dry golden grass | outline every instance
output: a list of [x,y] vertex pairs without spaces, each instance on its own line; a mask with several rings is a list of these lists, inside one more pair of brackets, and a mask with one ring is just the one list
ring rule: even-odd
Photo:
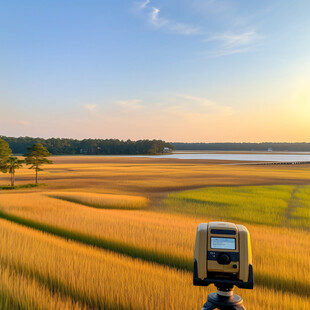
[[[74,188],[86,192],[90,189],[95,192],[110,193],[134,194],[148,196],[155,193],[214,185],[283,184],[310,184],[309,165],[271,166],[239,165],[223,165],[223,163],[233,163],[225,161],[160,159],[125,157],[112,157],[60,156],[52,158],[54,164],[46,166],[44,171],[39,173],[39,181],[48,184],[49,189],[59,189],[70,190]],[[16,185],[34,182],[34,172],[24,167],[16,172]],[[0,174],[0,182],[4,185],[9,184],[9,176]],[[38,191],[47,189],[39,188]]]
[[193,241],[196,227],[200,221],[196,219],[187,219],[181,216],[170,215],[147,211],[123,210],[102,210],[85,207],[78,204],[49,197],[44,194],[32,193],[27,194],[23,193],[10,194],[2,194],[0,197],[0,210],[24,218],[30,219],[34,221],[96,237],[110,240],[140,248],[144,248],[153,252],[157,252],[169,254],[192,261]]
[[[19,284],[25,276],[30,277],[39,282],[43,289],[51,291],[65,300],[73,300],[90,309],[200,309],[206,298],[206,294],[215,289],[210,287],[206,289],[192,286],[192,274],[154,265],[78,244],[70,242],[4,221],[0,219],[0,259],[1,265],[5,265],[9,268],[14,270],[14,283],[3,277],[4,283],[13,295],[20,291]],[[310,302],[309,297],[302,297],[287,293],[260,288],[256,288],[254,293],[250,291],[242,291],[242,295],[247,306],[252,310],[265,309],[292,309],[289,305],[294,304],[295,309],[307,310]],[[27,289],[33,297],[37,294],[37,287],[31,286]],[[41,298],[37,298],[37,303],[40,309],[44,308],[44,304]],[[68,302],[65,309],[74,309]]]
[[[155,201],[171,191],[214,185],[293,184],[310,184],[309,166],[229,166],[219,165],[220,162],[149,159],[144,158],[74,157],[54,157],[55,164],[47,167],[46,171],[40,173],[41,182],[48,183],[47,187],[8,192],[0,190],[0,211],[26,219],[25,226],[38,222],[37,228],[65,237],[96,245],[135,257],[163,264],[179,266],[183,271],[161,266],[87,246],[80,243],[70,242],[20,226],[0,220],[0,282],[0,300],[6,300],[7,305],[0,304],[3,309],[31,308],[46,309],[72,309],[82,307],[91,308],[121,309],[200,309],[207,294],[215,288],[202,289],[192,286],[192,274],[188,271],[192,266],[194,239],[198,223],[218,219],[216,213],[203,217],[168,213],[164,206]],[[252,237],[256,286],[254,291],[239,291],[248,309],[309,309],[310,273],[310,233],[296,229],[252,225],[247,225]],[[141,210],[118,210],[88,208],[80,203],[107,206],[105,199],[111,194],[143,196],[151,199],[151,206]],[[294,225],[298,228],[300,222],[305,222],[302,215],[308,212],[309,200],[306,192],[297,192],[296,197],[302,199],[303,205],[292,209],[290,214],[295,220]],[[34,173],[26,169],[17,172],[17,184],[32,182]],[[8,182],[6,176],[0,175],[0,183]],[[54,195],[65,195],[60,200],[48,196]],[[75,198],[79,204],[63,200]],[[123,202],[113,202],[119,207]],[[36,305],[34,299],[40,302]]]
[[[83,242],[83,235],[110,241],[105,247],[122,252],[122,248],[128,247],[123,252],[127,254],[140,257],[169,265],[176,265],[189,270],[192,266],[193,248],[197,223],[210,220],[206,218],[185,217],[181,215],[162,213],[151,211],[101,210],[88,208],[77,204],[47,197],[43,194],[2,194],[0,200],[0,210],[11,214],[55,227],[64,229],[68,232],[73,231],[81,234],[80,238]],[[302,278],[305,273],[310,273],[310,233],[303,231],[286,228],[280,228],[264,226],[247,225],[251,233],[253,245],[254,265],[257,282],[261,286],[293,292],[303,296],[310,287],[310,278]],[[88,239],[88,243],[95,243],[97,240]],[[149,251],[148,257],[143,251]],[[113,247],[113,242],[120,244]],[[159,254],[159,258],[154,253]]]
[[284,291],[289,291],[294,292],[306,297],[310,287],[310,278],[303,275],[310,273],[310,233],[303,231],[286,228],[266,227],[247,225],[247,227],[251,233],[255,272],[260,284],[267,287],[274,287]]
[[25,275],[21,270],[19,271],[13,270],[17,268],[1,266],[4,265],[9,265],[2,262],[0,266],[0,309],[46,309],[55,310],[62,309],[66,310],[73,309],[87,309],[77,302],[73,301],[70,297],[62,296],[58,293],[54,293],[47,287],[31,275]]

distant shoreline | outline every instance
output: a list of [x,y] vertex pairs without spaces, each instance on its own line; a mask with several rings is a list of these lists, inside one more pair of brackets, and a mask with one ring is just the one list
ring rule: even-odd
[[223,152],[260,152],[274,153],[281,152],[289,153],[294,152],[306,152],[310,153],[310,142],[273,142],[251,143],[236,143],[232,142],[218,143],[194,143],[172,142],[169,143],[174,147],[174,151],[186,151]]
[[154,160],[162,162],[162,161],[166,161],[167,163],[175,161],[196,162],[200,161],[203,163],[207,163],[207,162],[227,164],[229,163],[234,164],[288,164],[292,165],[297,164],[310,164],[310,153],[300,152],[301,153],[291,152],[277,152],[273,153],[259,152],[175,152],[173,153],[158,155],[53,155],[52,158],[57,159],[70,160],[70,158],[75,158],[84,161],[99,161],[103,163],[110,161],[114,161],[115,159],[145,161]]
[[176,154],[271,154],[269,155],[276,154],[280,154],[301,155],[305,154],[306,155],[310,155],[310,151],[236,151],[208,150],[176,150],[171,153]]

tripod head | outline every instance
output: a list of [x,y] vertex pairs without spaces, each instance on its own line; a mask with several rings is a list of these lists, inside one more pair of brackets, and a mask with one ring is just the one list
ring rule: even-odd
[[243,305],[243,300],[240,296],[233,294],[233,288],[232,286],[218,285],[217,288],[217,293],[212,293],[208,295],[208,299],[206,303],[204,305],[202,309],[203,310],[211,310],[215,309],[226,310],[246,310],[244,306]]

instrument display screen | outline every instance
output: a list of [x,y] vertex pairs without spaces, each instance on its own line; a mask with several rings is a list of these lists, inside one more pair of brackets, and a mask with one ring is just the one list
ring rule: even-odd
[[229,238],[215,237],[211,237],[211,248],[214,249],[218,249],[235,250],[236,248],[236,239],[234,238]]

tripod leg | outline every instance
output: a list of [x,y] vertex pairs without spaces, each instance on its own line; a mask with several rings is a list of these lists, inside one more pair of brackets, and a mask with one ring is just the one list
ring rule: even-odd
[[202,310],[212,310],[217,308],[217,306],[209,302],[206,302],[203,307]]

